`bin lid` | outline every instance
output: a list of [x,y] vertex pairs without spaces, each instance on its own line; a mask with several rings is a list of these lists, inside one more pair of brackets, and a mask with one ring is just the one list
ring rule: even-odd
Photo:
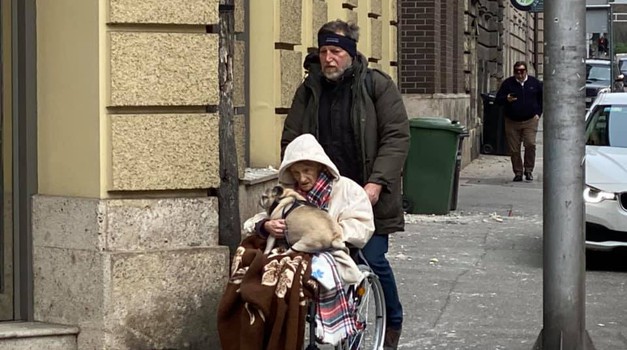
[[464,127],[457,121],[452,121],[448,118],[436,117],[418,117],[416,118],[410,118],[409,123],[411,128],[429,129],[433,129],[446,130],[457,133],[464,133],[465,131]]

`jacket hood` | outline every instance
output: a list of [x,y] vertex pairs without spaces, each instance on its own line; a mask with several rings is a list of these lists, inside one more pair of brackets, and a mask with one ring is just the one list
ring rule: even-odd
[[340,177],[339,171],[335,165],[328,156],[313,135],[309,134],[302,134],[296,138],[286,146],[284,157],[279,169],[278,178],[279,182],[286,185],[291,185],[295,183],[294,179],[287,170],[293,164],[300,161],[313,161],[325,165],[330,173],[335,179],[339,179]]

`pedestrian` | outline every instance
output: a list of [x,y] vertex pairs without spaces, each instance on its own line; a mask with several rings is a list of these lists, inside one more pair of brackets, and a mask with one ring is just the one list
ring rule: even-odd
[[404,218],[401,195],[401,174],[409,147],[409,123],[402,98],[393,80],[385,73],[367,67],[367,59],[356,50],[359,37],[359,29],[356,25],[339,20],[325,23],[318,32],[318,51],[310,54],[305,58],[304,66],[308,74],[303,83],[298,87],[284,125],[281,141],[282,152],[293,139],[304,133],[313,134],[342,174],[363,186],[373,206],[375,221],[375,233],[362,250],[369,265],[378,276],[383,287],[386,306],[387,322],[384,349],[396,349],[401,333],[403,318],[403,312],[393,272],[385,255],[389,245],[389,234],[404,230]]
[[601,33],[598,39],[598,52],[601,53],[602,53],[607,56],[608,51],[608,42],[606,38],[603,33]]
[[[505,128],[505,134],[514,174],[513,182],[519,182],[523,180],[522,175],[528,181],[533,181],[533,173],[536,155],[536,136],[540,118],[542,114],[543,102],[543,87],[540,81],[527,73],[527,64],[521,60],[514,64],[514,75],[503,81],[496,95],[496,102],[504,106]],[[521,142],[524,146],[524,163],[521,157]]]

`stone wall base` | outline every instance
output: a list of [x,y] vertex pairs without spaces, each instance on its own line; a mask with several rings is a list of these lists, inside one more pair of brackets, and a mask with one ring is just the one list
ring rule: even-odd
[[79,326],[78,349],[164,349],[219,348],[216,326],[217,306],[228,277],[229,261],[228,248],[217,245],[217,198],[183,198],[128,200],[106,200],[64,197],[34,196],[33,203],[34,316],[37,321]]

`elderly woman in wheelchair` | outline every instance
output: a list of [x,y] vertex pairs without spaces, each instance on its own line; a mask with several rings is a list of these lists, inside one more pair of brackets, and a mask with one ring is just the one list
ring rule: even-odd
[[[268,206],[269,210],[250,219],[244,224],[244,230],[251,234],[243,240],[233,259],[230,279],[219,306],[218,315],[218,328],[223,349],[303,349],[317,349],[320,343],[332,344],[337,349],[381,349],[385,327],[385,310],[382,291],[377,278],[358,255],[360,249],[368,242],[374,231],[372,206],[363,188],[351,180],[340,175],[336,167],[313,136],[304,133],[287,146],[284,158],[279,170],[279,181],[285,189],[295,190],[299,199],[274,211]],[[344,243],[352,248],[352,257],[344,244],[320,245],[329,248],[315,253],[311,248],[323,239],[316,230],[306,230],[298,242],[291,241],[290,232],[299,229],[296,225],[319,227],[317,215],[295,208],[305,203],[323,210],[333,219]],[[275,189],[265,194],[264,201],[272,199],[278,204],[286,191]],[[273,247],[266,247],[268,241],[278,241]],[[291,215],[304,217],[294,220]]]

